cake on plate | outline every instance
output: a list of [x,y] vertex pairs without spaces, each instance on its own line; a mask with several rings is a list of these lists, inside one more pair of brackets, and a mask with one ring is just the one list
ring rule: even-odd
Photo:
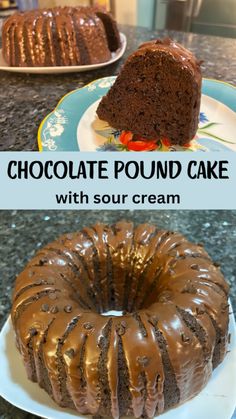
[[[22,356],[29,379],[38,383],[60,406],[75,409],[81,414],[118,418],[122,416],[146,417],[151,418],[183,403],[198,394],[210,379],[213,370],[223,361],[227,349],[229,313],[228,296],[229,288],[218,266],[214,264],[202,245],[190,243],[182,234],[161,230],[151,224],[142,224],[135,227],[132,222],[120,221],[113,225],[97,224],[72,234],[67,234],[40,250],[16,279],[11,316],[16,337],[17,346]],[[118,310],[118,316],[111,315],[110,310]]]
[[110,60],[114,51],[118,50],[121,45],[120,37],[116,22],[111,15],[97,8],[87,7],[58,7],[50,9],[42,9],[16,13],[8,18],[3,25],[2,34],[2,41],[3,57],[9,66],[32,67],[67,66],[73,66],[95,64],[106,62]]

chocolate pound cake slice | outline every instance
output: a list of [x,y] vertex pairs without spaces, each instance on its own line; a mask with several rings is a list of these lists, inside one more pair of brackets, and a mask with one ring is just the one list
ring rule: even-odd
[[192,140],[196,133],[198,127],[202,80],[200,64],[192,53],[179,44],[169,39],[150,41],[141,45],[137,51],[130,55],[115,82],[106,96],[104,96],[98,107],[97,112],[99,118],[106,121],[114,128],[131,132],[146,139],[160,139],[167,138],[172,144],[183,145]]

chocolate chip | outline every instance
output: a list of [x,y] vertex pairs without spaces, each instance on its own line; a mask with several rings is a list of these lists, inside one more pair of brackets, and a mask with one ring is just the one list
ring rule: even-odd
[[36,280],[35,283],[34,281],[35,285],[40,285],[44,282],[40,279]]
[[230,345],[231,341],[231,333],[229,333],[228,336],[228,342]]
[[69,357],[71,359],[73,359],[75,355],[75,352],[73,348],[70,349],[65,352],[65,355]]
[[197,293],[197,288],[190,282],[188,283],[187,283],[182,291],[182,293],[198,294]]
[[196,287],[192,284],[190,286],[190,293],[195,294],[197,294],[198,291]]
[[67,313],[71,313],[72,311],[72,306],[70,305],[68,305],[64,307],[64,311]]
[[31,337],[36,336],[38,334],[38,330],[37,332],[36,328],[32,328],[29,330],[30,336]]
[[119,336],[121,336],[125,334],[126,330],[126,322],[124,321],[122,321],[116,325],[116,331]]
[[200,307],[196,307],[196,311],[197,315],[201,315],[205,314],[205,310],[203,306],[198,306]]
[[149,363],[149,358],[146,356],[139,356],[136,358],[138,363],[143,367],[147,367]]
[[229,304],[223,303],[221,305],[221,310],[223,313],[227,311],[229,307]]
[[192,264],[194,265],[191,265],[191,269],[194,270],[199,271],[200,270],[200,266],[196,264]]
[[49,305],[47,304],[43,304],[41,307],[41,311],[46,312],[50,311],[49,310]]
[[84,326],[84,329],[88,330],[92,330],[94,326],[89,322],[85,323],[84,322],[83,328]]
[[181,338],[184,343],[190,343],[191,339],[190,337],[183,333],[182,335],[181,333]]
[[199,242],[201,243],[197,243],[197,246],[203,248],[204,248],[204,247],[203,243]]
[[59,310],[57,306],[52,306],[51,310],[49,311],[53,314],[56,314]]
[[111,224],[111,228],[115,236],[116,235],[123,230],[121,229],[123,228],[116,226],[118,225],[114,224],[112,226]]
[[42,266],[48,262],[49,261],[45,258],[43,258],[39,260],[39,266]]
[[216,262],[212,264],[217,268],[220,268],[221,265],[218,263]]
[[52,300],[56,300],[57,298],[57,297],[56,293],[52,292],[49,293],[49,298]]
[[158,318],[155,314],[154,316],[149,317],[148,321],[152,326],[156,327],[159,319]]

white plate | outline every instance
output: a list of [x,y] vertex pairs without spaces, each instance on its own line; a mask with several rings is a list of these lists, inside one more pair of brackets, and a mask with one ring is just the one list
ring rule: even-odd
[[121,41],[121,46],[116,52],[112,53],[112,57],[109,61],[102,63],[90,65],[76,66],[66,66],[44,67],[14,67],[8,66],[3,57],[2,50],[0,48],[0,70],[11,72],[23,73],[48,74],[68,73],[77,72],[83,72],[97,69],[114,63],[122,57],[126,49],[127,43],[127,39],[124,33],[120,33]]
[[[50,398],[45,391],[41,389],[38,385],[28,380],[26,374],[21,358],[16,348],[14,340],[14,334],[10,319],[8,319],[3,328],[0,334],[0,364],[1,368],[0,395],[10,403],[24,410],[42,417],[50,419],[88,419],[88,416],[85,417],[77,415],[72,410],[59,408]],[[214,372],[208,384],[202,392],[197,396],[183,405],[168,412],[162,415],[161,418],[166,419],[207,419],[211,418],[218,419],[231,419],[236,405],[236,328],[233,314],[231,314],[229,328],[231,335],[231,342],[229,346],[229,352],[224,361]]]

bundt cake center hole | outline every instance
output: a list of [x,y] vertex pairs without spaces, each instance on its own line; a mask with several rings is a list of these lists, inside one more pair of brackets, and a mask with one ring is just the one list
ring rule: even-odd
[[121,310],[108,310],[110,311],[102,312],[101,315],[106,316],[114,316],[119,317],[124,315],[124,312]]

